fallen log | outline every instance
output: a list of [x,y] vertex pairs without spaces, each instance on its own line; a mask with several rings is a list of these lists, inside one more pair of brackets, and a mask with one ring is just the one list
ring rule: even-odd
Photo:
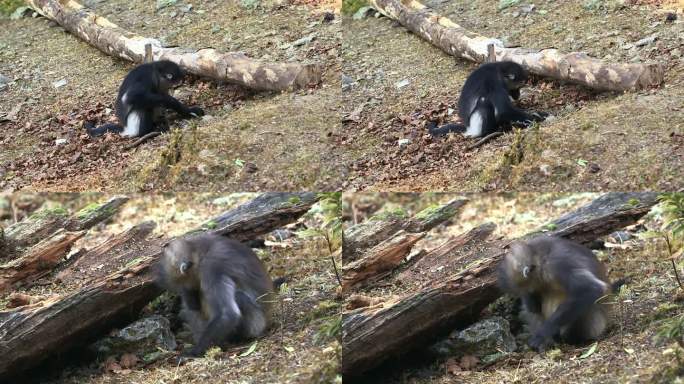
[[[22,307],[0,312],[0,370],[0,381],[14,377],[53,356],[62,354],[75,347],[81,346],[96,339],[115,327],[126,324],[138,316],[140,310],[160,293],[153,281],[150,268],[157,258],[166,239],[145,240],[137,236],[130,236],[128,241],[112,246],[97,247],[94,252],[106,252],[106,260],[129,260],[125,267],[99,278],[67,295]],[[243,241],[269,232],[302,216],[319,198],[313,193],[267,193],[213,220],[220,233]],[[89,254],[84,254],[78,264],[83,264],[89,260]],[[98,271],[98,268],[82,268],[89,271]]]
[[14,255],[21,254],[21,257],[13,257],[7,262],[0,265],[0,295],[20,284],[30,283],[52,272],[54,268],[64,264],[73,244],[79,239],[85,235],[87,229],[113,216],[129,198],[122,196],[116,196],[101,204],[91,204],[68,218],[66,210],[60,209],[41,210],[8,228],[7,238],[13,249],[5,251]]
[[145,56],[145,47],[148,43],[152,48],[152,54],[155,60],[169,60],[175,62],[190,73],[238,84],[256,90],[282,91],[302,88],[320,83],[322,71],[321,66],[314,64],[280,63],[266,63],[251,59],[240,53],[223,53],[211,48],[193,50],[175,47],[163,47],[159,40],[140,36],[123,29],[105,18],[100,16],[73,0],[64,1],[54,0],[26,0],[27,4],[40,14],[58,23],[71,33],[107,54],[137,63],[143,63]]
[[367,255],[361,258],[343,266],[342,271],[342,289],[346,291],[353,287],[362,283],[367,284],[374,281],[378,276],[399,266],[409,254],[414,244],[425,236],[425,232],[411,234],[403,230],[399,230],[394,236],[369,250]]
[[8,227],[5,231],[5,241],[9,243],[14,247],[29,247],[41,241],[59,229],[65,229],[69,231],[80,231],[88,229],[112,216],[129,199],[124,196],[116,196],[101,204],[93,204],[80,210],[71,216],[67,216],[67,212],[60,208],[39,210],[23,220]]
[[608,63],[580,52],[564,53],[552,48],[543,49],[507,48],[500,40],[483,36],[468,30],[447,18],[434,13],[417,0],[369,0],[370,4],[383,15],[397,21],[417,35],[428,41],[448,54],[480,63],[486,62],[489,55],[488,46],[494,45],[494,55],[497,61],[513,61],[521,65],[530,72],[538,75],[576,83],[599,90],[618,91],[636,90],[658,86],[664,81],[664,67],[659,63]]
[[19,282],[26,283],[33,281],[52,271],[52,269],[63,261],[74,243],[85,235],[86,231],[71,232],[60,230],[51,236],[45,239],[25,253],[22,257],[18,258],[0,266],[0,294],[7,292]]
[[436,207],[429,207],[417,213],[412,218],[406,218],[401,215],[390,213],[371,218],[363,222],[350,227],[344,231],[343,242],[343,261],[347,263],[359,258],[367,250],[386,240],[398,231],[402,229],[409,233],[426,232],[453,217],[468,200],[464,199],[455,199]]
[[[435,281],[424,289],[378,308],[354,310],[343,314],[342,339],[344,353],[342,367],[344,379],[352,378],[361,374],[389,359],[405,353],[415,348],[425,346],[452,331],[454,327],[462,327],[476,319],[482,309],[499,297],[500,293],[496,287],[496,268],[510,240],[495,240],[469,247],[472,261],[468,263],[469,267],[443,280]],[[564,216],[546,226],[549,234],[561,236],[585,243],[632,223],[647,213],[656,202],[657,193],[609,193],[598,198],[586,206]]]

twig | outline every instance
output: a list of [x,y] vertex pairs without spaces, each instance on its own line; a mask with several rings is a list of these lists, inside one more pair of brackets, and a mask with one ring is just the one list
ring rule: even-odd
[[668,249],[668,253],[670,257],[670,261],[671,261],[674,273],[680,289],[684,288],[680,279],[677,268],[674,258],[672,247],[669,237],[666,233],[664,236]]
[[153,131],[141,137],[134,142],[130,144],[125,147],[125,150],[130,150],[137,147],[138,146],[150,139],[159,135],[160,135],[160,131]]
[[475,143],[466,148],[468,149],[466,150],[471,150],[476,148],[482,145],[488,141],[499,136],[503,135],[503,132],[497,131],[486,136],[479,140]]
[[342,286],[342,284],[338,269],[336,263],[334,259],[334,254],[332,249],[332,245],[327,232],[324,234],[324,238],[325,238],[327,243],[330,256],[334,269],[337,280],[339,285]]

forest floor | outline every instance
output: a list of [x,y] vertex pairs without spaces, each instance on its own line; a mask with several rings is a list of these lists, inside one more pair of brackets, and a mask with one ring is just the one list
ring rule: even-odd
[[[327,242],[320,237],[300,238],[293,233],[302,228],[314,228],[320,225],[320,217],[312,210],[297,221],[296,228],[289,226],[284,231],[294,236],[283,239],[265,236],[268,243],[266,248],[255,250],[273,277],[288,276],[287,288],[279,293],[273,316],[274,323],[266,335],[256,341],[256,348],[250,352],[253,342],[225,347],[223,352],[209,358],[194,359],[180,366],[176,363],[176,356],[130,367],[116,367],[107,362],[108,357],[78,352],[69,360],[55,358],[49,370],[35,369],[30,378],[37,383],[68,384],[141,383],[200,383],[215,382],[276,384],[285,383],[332,383],[338,375],[341,353],[340,343],[330,335],[332,325],[339,324],[339,307],[335,292],[338,285],[330,258]],[[84,248],[91,249],[111,237],[135,225],[152,220],[158,225],[148,238],[171,238],[195,229],[220,214],[256,196],[252,194],[215,195],[211,194],[179,193],[172,195],[134,195],[110,220],[91,229],[88,234],[74,245],[73,250]],[[122,257],[113,260],[81,259],[71,268],[59,273],[59,283],[51,274],[18,291],[37,298],[68,293],[79,289],[98,278],[122,269],[131,262],[130,258]],[[18,212],[11,212],[0,203],[0,225],[7,226],[13,222],[13,213],[19,219],[40,207],[47,208],[61,207],[71,214],[91,203],[104,201],[103,195],[95,193],[14,196]],[[160,309],[171,307],[150,304],[142,311],[142,315],[163,314],[174,324],[179,321]],[[193,343],[179,331],[177,335],[178,345]],[[0,310],[7,304],[4,297],[0,302]],[[111,356],[117,361],[121,356]]]
[[[386,363],[363,378],[360,383],[387,383],[416,384],[461,383],[669,383],[684,371],[684,364],[678,362],[673,341],[659,341],[656,335],[668,320],[681,315],[684,305],[662,236],[653,238],[652,233],[659,231],[663,221],[659,208],[655,208],[630,229],[636,236],[626,242],[599,250],[596,256],[607,265],[609,278],[613,280],[627,276],[631,278],[616,300],[618,309],[612,315],[615,324],[597,344],[595,351],[583,357],[592,345],[559,345],[544,355],[531,351],[524,345],[526,337],[516,339],[519,350],[491,364],[479,363],[471,367],[459,367],[460,357],[438,358],[427,350],[414,351],[404,358]],[[519,193],[469,195],[471,199],[452,220],[434,229],[413,248],[412,254],[435,248],[447,239],[461,234],[488,221],[496,224],[497,228],[490,238],[515,238],[539,229],[552,220],[593,200],[598,194]],[[427,207],[446,202],[458,196],[451,194],[426,194],[422,195],[359,193],[347,196],[347,205],[355,204],[358,223],[384,210],[393,211],[400,209],[410,216]],[[438,280],[454,273],[442,260],[436,266],[431,261],[402,271],[402,284],[380,284],[363,291],[364,295],[383,300],[395,299],[407,294],[404,280]],[[512,313],[503,313],[502,308],[512,308],[509,298],[501,298],[482,312],[480,319],[495,315],[507,318],[512,324],[518,321]],[[405,276],[412,271],[416,276]]]
[[[425,126],[426,120],[436,118],[441,122],[453,120],[461,86],[477,65],[448,55],[391,19],[371,16],[358,20],[347,17],[343,20],[342,69],[347,84],[343,85],[343,127],[349,138],[345,143],[353,158],[346,187],[356,189],[409,191],[556,190],[675,190],[684,176],[684,2],[680,1],[488,1],[484,0],[462,1],[425,0],[424,4],[469,30],[503,40],[506,45],[533,48],[554,47],[564,52],[581,51],[609,62],[661,62],[666,70],[665,81],[661,88],[620,94],[595,92],[583,87],[535,77],[523,91],[520,104],[525,108],[551,112],[554,118],[533,129],[516,133],[510,132],[474,150],[466,149],[473,141],[458,135],[446,138],[431,138]],[[512,151],[512,142],[523,138],[522,151]],[[674,22],[666,21],[668,11],[678,15]],[[653,42],[642,45],[635,42],[656,36]],[[511,7],[499,10],[501,3],[514,3]]]
[[326,13],[337,12],[334,0],[281,2],[277,1],[170,1],[170,6],[157,9],[155,1],[91,0],[83,3],[99,15],[136,34],[160,39],[164,44],[197,49],[212,47],[224,52],[241,51],[249,57],[262,61],[320,63],[324,68],[322,84],[315,88],[283,93],[255,92],[233,85],[191,76],[177,91],[178,98],[187,103],[201,106],[207,115],[200,119],[173,122],[172,130],[132,150],[124,150],[131,140],[112,135],[105,138],[89,138],[82,126],[86,116],[98,116],[104,121],[113,117],[113,105],[120,83],[133,64],[106,55],[45,18],[27,16],[18,20],[0,19],[0,74],[8,78],[10,83],[0,87],[0,189],[19,189],[55,191],[235,190],[329,190],[341,184],[343,155],[329,150],[335,143],[339,128],[339,81],[340,17],[326,22]]

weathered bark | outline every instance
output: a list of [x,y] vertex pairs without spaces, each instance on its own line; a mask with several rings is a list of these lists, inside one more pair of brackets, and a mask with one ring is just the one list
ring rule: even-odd
[[175,62],[189,72],[198,75],[239,84],[252,89],[280,91],[302,88],[321,82],[322,69],[320,65],[312,64],[282,63],[266,63],[250,59],[241,53],[223,53],[211,48],[195,50],[163,47],[159,40],[143,37],[123,29],[72,0],[67,1],[51,0],[27,0],[26,3],[43,16],[55,21],[70,32],[107,54],[138,63],[144,62],[146,44],[151,44],[154,60],[166,59]]
[[21,282],[25,283],[33,281],[50,272],[54,267],[62,262],[71,248],[72,244],[85,235],[86,231],[70,232],[59,229],[56,233],[32,247],[22,256],[10,262],[0,266],[0,294],[5,293],[17,283]]
[[[105,251],[107,259],[128,259],[127,267],[98,279],[68,295],[19,308],[0,312],[0,357],[0,381],[18,374],[38,364],[54,355],[58,355],[95,339],[115,327],[129,322],[139,314],[140,309],[160,293],[159,289],[154,285],[150,267],[158,258],[165,239],[144,240],[133,234],[128,240],[112,246],[104,245],[91,251],[100,255]],[[295,220],[305,213],[317,200],[316,195],[309,193],[290,194],[286,193],[267,193],[213,220],[220,229],[221,234],[243,240],[258,236]],[[85,254],[78,263],[85,263],[89,258],[89,254]],[[96,268],[83,268],[91,271]],[[127,236],[114,237],[120,239]]]
[[425,232],[411,234],[401,229],[391,238],[375,246],[363,257],[351,263],[344,265],[342,269],[342,289],[346,291],[351,288],[362,283],[366,284],[376,280],[373,278],[385,272],[390,271],[400,265],[410,252],[415,243],[425,236]]
[[634,63],[608,63],[588,56],[581,52],[563,53],[551,48],[545,49],[508,48],[498,39],[488,38],[466,29],[448,19],[433,12],[416,0],[369,0],[370,4],[385,16],[397,21],[416,34],[451,55],[482,63],[486,61],[489,54],[488,45],[493,44],[497,61],[513,61],[520,64],[534,74],[581,84],[588,87],[601,90],[620,91],[637,90],[661,85],[664,78],[664,67],[659,63],[648,63],[642,64]]
[[87,229],[112,216],[129,198],[122,196],[116,196],[101,204],[93,204],[68,217],[63,209],[41,210],[8,228],[8,240],[12,247],[12,253],[20,256],[0,266],[0,295],[19,284],[29,283],[38,279],[49,273],[57,266],[62,265],[73,244],[85,234]]
[[[504,253],[504,248],[510,241],[498,240],[484,243],[470,249],[474,262],[469,263],[471,267],[456,274],[446,280],[434,282],[431,286],[401,299],[394,303],[387,303],[383,308],[366,310],[362,309],[351,311],[343,315],[343,372],[345,378],[359,375],[388,359],[407,352],[414,348],[426,345],[451,331],[456,326],[462,326],[473,321],[482,309],[500,296],[496,283],[495,269]],[[609,193],[597,199],[590,204],[560,218],[547,227],[551,230],[548,234],[561,236],[585,243],[634,222],[649,211],[656,202],[656,193]],[[454,249],[446,245],[438,248]]]
[[430,207],[423,210],[412,217],[407,219],[402,216],[389,213],[383,217],[379,218],[372,218],[349,228],[344,231],[343,240],[343,262],[348,263],[360,257],[370,248],[384,241],[401,229],[411,233],[423,232],[428,231],[449,219],[455,215],[459,208],[463,206],[468,200],[464,199],[455,199],[443,205],[436,207]]
[[69,217],[63,209],[39,210],[23,220],[12,225],[5,230],[5,235],[6,241],[14,247],[29,247],[41,241],[55,232],[60,229],[65,229],[69,231],[79,231],[88,229],[114,215],[123,204],[129,200],[124,196],[115,196],[101,204],[90,205]]

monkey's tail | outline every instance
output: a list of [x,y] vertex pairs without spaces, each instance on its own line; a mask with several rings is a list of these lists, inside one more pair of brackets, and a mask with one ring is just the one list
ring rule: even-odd
[[428,130],[431,135],[436,137],[445,135],[451,132],[464,133],[467,129],[464,125],[460,124],[452,123],[446,124],[440,127],[438,127],[436,122],[430,121],[432,122],[428,122]]
[[91,137],[97,137],[103,135],[107,132],[111,132],[120,133],[123,131],[123,127],[121,125],[113,123],[107,123],[97,127],[91,122],[87,121],[84,124],[85,129]]

